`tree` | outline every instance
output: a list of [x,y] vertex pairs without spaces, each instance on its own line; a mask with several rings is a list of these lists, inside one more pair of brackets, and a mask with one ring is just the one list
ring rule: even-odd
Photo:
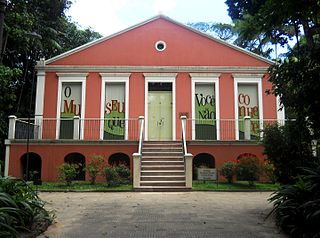
[[297,37],[301,34],[300,29],[302,29],[306,39],[307,45],[310,51],[314,48],[314,37],[320,33],[320,5],[318,0],[285,0],[281,1],[275,0],[257,0],[253,1],[241,0],[225,0],[228,7],[229,16],[234,20],[238,20],[247,23],[254,23],[254,28],[247,24],[246,28],[250,27],[253,33],[262,33],[269,37],[274,39],[277,42],[283,45],[287,43],[288,39],[294,35]]
[[203,32],[211,33],[216,37],[222,40],[232,43],[236,37],[237,37],[238,33],[234,26],[234,25],[223,23],[217,23],[201,22],[198,22],[194,23],[188,23],[189,26]]
[[83,30],[79,29],[78,25],[65,16],[65,12],[71,5],[71,1],[67,0],[12,0],[7,1],[3,39],[2,52],[0,55],[0,64],[4,65],[0,69],[0,92],[1,108],[0,127],[1,155],[4,154],[3,140],[7,137],[8,115],[14,114],[20,117],[27,117],[32,116],[34,108],[34,97],[35,92],[33,83],[35,79],[35,69],[36,61],[43,57],[49,58],[86,43],[100,37],[100,34],[89,28]]
[[[234,21],[235,24],[216,23],[204,22],[188,23],[189,26],[198,30],[212,35],[220,39],[228,42],[238,46],[265,57],[270,58],[270,55],[274,49],[270,48],[273,40],[267,37],[263,33],[258,34],[251,30],[251,28],[254,28],[255,22],[246,23],[239,21]],[[246,25],[251,27],[249,29]]]

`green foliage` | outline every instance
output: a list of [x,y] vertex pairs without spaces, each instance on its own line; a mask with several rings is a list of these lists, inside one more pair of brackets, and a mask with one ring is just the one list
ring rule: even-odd
[[44,208],[44,203],[30,187],[24,182],[20,180],[16,180],[11,178],[0,178],[0,237],[16,237],[19,233],[24,232],[31,232],[35,236],[44,230],[34,230],[35,227],[38,227],[34,224],[46,224],[45,227],[51,224],[53,218]]
[[236,172],[237,174],[237,180],[241,180],[248,181],[249,185],[254,185],[254,181],[258,180],[259,175],[260,171],[260,166],[258,158],[250,157],[242,157],[244,158],[240,158],[237,164]]
[[303,127],[298,123],[294,121],[290,121],[283,126],[278,126],[277,124],[271,125],[264,129],[264,133],[263,144],[265,149],[263,153],[267,155],[267,160],[274,165],[276,179],[279,183],[284,184],[293,183],[300,172],[299,167],[304,167],[313,166],[314,160],[311,149],[311,143],[310,139],[309,130],[305,127]]
[[63,163],[63,164],[58,167],[58,177],[60,180],[65,181],[67,186],[70,186],[72,182],[75,178],[77,174],[77,169],[80,167],[76,164]]
[[123,181],[131,179],[130,178],[130,171],[129,169],[125,164],[121,163],[119,165],[115,167],[117,172],[119,176]]
[[292,237],[320,237],[320,226],[319,228],[320,220],[320,167],[319,165],[313,168],[307,168],[303,169],[303,173],[295,183],[296,184],[283,186],[280,190],[274,193],[270,199],[274,206],[273,212],[275,215],[277,224]]
[[261,170],[262,174],[268,178],[268,180],[274,184],[276,183],[275,170],[275,168],[273,164],[268,162],[261,165]]
[[315,50],[310,54],[306,54],[300,58],[293,57],[282,62],[282,63],[271,66],[269,70],[270,76],[270,80],[273,84],[272,91],[275,95],[279,95],[281,101],[287,110],[293,111],[295,116],[300,123],[307,123],[308,128],[312,128],[314,135],[316,138],[320,136],[320,82],[319,80],[320,76],[320,48],[319,50]]
[[222,40],[232,43],[238,35],[238,32],[234,26],[235,25],[230,24],[220,23],[197,22],[195,23],[188,23],[189,26],[203,32],[213,33],[214,36],[217,37]]
[[107,166],[105,169],[105,174],[108,186],[118,186],[123,183],[127,183],[130,179],[130,171],[127,166],[123,165],[125,164],[120,164],[117,166]]
[[220,174],[226,178],[228,182],[228,183],[232,183],[233,181],[233,177],[235,176],[236,172],[236,163],[234,162],[227,162],[223,164],[220,170]]
[[90,181],[92,185],[95,185],[97,176],[102,174],[105,162],[104,164],[104,157],[101,155],[93,155],[90,162],[87,164],[84,170],[88,173],[90,177]]
[[105,175],[108,186],[111,187],[119,186],[120,184],[120,179],[119,175],[115,166],[107,166],[105,169]]

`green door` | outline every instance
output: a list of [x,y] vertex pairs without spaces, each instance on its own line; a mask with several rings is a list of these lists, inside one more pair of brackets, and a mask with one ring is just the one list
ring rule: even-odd
[[148,140],[172,140],[172,91],[149,91],[148,96]]

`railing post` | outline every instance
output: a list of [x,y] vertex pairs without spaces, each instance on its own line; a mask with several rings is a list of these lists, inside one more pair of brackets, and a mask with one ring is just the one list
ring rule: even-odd
[[80,136],[80,117],[78,116],[74,116],[73,120],[74,120],[73,136],[74,141],[75,140],[79,140]]
[[244,139],[247,140],[251,140],[251,120],[250,116],[245,116],[244,119]]
[[[142,124],[144,120],[144,116],[139,116],[138,120],[139,122],[139,126],[138,131],[141,132],[141,127],[144,125]],[[138,133],[138,139],[140,139],[140,133]],[[144,130],[143,131],[144,133]]]
[[185,162],[185,169],[186,183],[186,187],[188,188],[192,188],[192,179],[193,181],[192,174],[192,167],[193,155],[189,153],[185,155],[184,154]]
[[133,156],[133,187],[136,188],[140,187],[140,172],[141,174],[140,168],[141,154],[137,153],[134,153]]
[[13,115],[10,115],[9,118],[9,126],[8,139],[10,140],[15,139],[15,133],[16,123],[17,117]]

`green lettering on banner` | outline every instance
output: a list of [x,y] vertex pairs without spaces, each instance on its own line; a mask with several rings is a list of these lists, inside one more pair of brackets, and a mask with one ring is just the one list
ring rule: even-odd
[[[195,125],[196,139],[208,139],[206,140],[216,139],[216,124],[215,103],[215,99],[214,95],[212,95],[204,93],[195,93]],[[205,85],[209,88],[211,86]]]
[[249,116],[251,119],[251,129],[250,127],[251,134],[251,138],[253,139],[258,137],[260,132],[259,125],[259,117],[258,96],[258,90],[257,85],[240,84],[238,88],[239,92],[238,97],[238,107],[239,129],[239,139],[244,139],[244,120],[243,122],[244,117]]
[[62,85],[61,104],[60,119],[61,117],[60,123],[60,127],[59,138],[62,139],[72,139],[73,137],[74,124],[73,120],[74,116],[80,116],[81,114],[81,84],[79,83],[63,83]]
[[105,114],[104,131],[104,135],[105,139],[124,139],[125,131],[125,103],[118,100],[110,100],[112,101],[106,103]]

